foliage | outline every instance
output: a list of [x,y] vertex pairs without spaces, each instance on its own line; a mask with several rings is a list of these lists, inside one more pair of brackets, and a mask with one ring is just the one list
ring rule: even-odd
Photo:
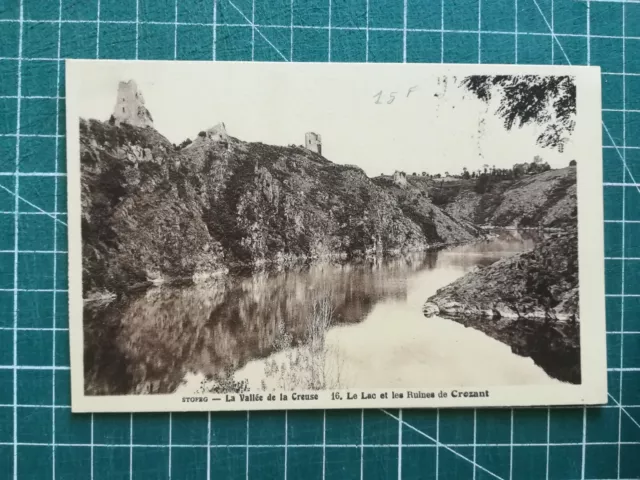
[[186,139],[176,147],[179,151],[180,150],[188,146],[188,145],[192,143],[192,141],[188,138]]
[[198,136],[203,138],[206,137],[206,132],[204,131],[200,131],[198,134]]
[[490,177],[487,173],[482,173],[477,179],[474,186],[474,191],[479,194],[483,194],[487,192],[490,188]]
[[201,382],[199,389],[194,393],[201,394],[212,393],[216,394],[233,393],[244,393],[249,392],[248,379],[239,380],[235,380],[232,370],[225,370],[214,375],[212,379],[206,379]]
[[[514,179],[529,174],[535,174],[545,172],[551,169],[550,165],[537,155],[530,163],[526,162],[517,164],[510,168],[498,168],[494,165],[490,167],[487,163],[483,167],[473,171],[471,171],[465,166],[460,174],[451,174],[445,171],[444,176],[458,179],[467,180],[479,178],[483,175],[488,176],[490,180],[495,179]],[[435,175],[425,175],[429,178],[438,179],[443,175],[437,174]],[[480,182],[483,183],[485,179]]]
[[514,126],[519,127],[530,124],[546,125],[545,131],[538,136],[537,143],[544,147],[557,148],[561,153],[575,127],[576,101],[576,89],[574,78],[569,76],[505,75],[474,75],[463,79],[462,86],[488,104],[494,96],[501,98],[496,113],[502,118],[506,129],[511,130]]
[[[278,322],[274,348],[277,356],[265,362],[265,379],[262,383],[263,390],[268,390],[268,384],[275,384],[279,390],[322,390],[340,388],[340,378],[341,372],[338,353],[326,344],[326,335],[334,320],[334,308],[331,293],[321,294],[313,302],[307,320],[307,325],[301,344],[294,349],[294,336],[286,330],[283,322]],[[331,367],[332,361],[337,361],[334,372]]]
[[458,193],[458,189],[449,188],[445,188],[441,186],[431,189],[429,192],[429,197],[432,203],[437,206],[444,206],[449,204],[454,200]]

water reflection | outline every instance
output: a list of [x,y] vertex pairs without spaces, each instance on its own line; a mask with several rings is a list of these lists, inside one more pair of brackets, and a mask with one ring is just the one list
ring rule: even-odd
[[502,319],[489,321],[485,318],[459,317],[446,317],[467,327],[476,329],[505,344],[510,346],[513,353],[530,358],[546,372],[553,377],[563,381],[575,384],[581,383],[579,328],[579,323],[575,322],[564,323],[540,320],[522,319]]
[[[358,264],[318,264],[277,272],[258,272],[242,277],[230,277],[211,283],[179,288],[157,288],[113,302],[107,306],[87,303],[85,307],[85,391],[90,395],[174,392],[188,375],[205,378],[222,373],[264,368],[258,364],[273,355],[279,330],[282,326],[291,334],[294,348],[304,340],[314,299],[329,295],[333,302],[334,322],[327,339],[337,345],[347,359],[355,356],[372,370],[376,358],[384,359],[385,335],[394,340],[393,348],[401,348],[407,334],[419,339],[428,332],[428,341],[421,346],[410,344],[424,352],[407,352],[402,363],[413,363],[420,379],[420,371],[447,371],[447,366],[423,354],[447,336],[451,340],[471,331],[472,340],[490,351],[507,347],[485,335],[447,320],[438,328],[421,314],[421,305],[430,294],[478,265],[490,263],[505,255],[531,248],[535,241],[533,233],[504,232],[492,240],[471,245],[395,259],[369,261]],[[346,339],[352,334],[356,326],[356,336],[368,341],[354,350]],[[353,369],[354,383],[368,383],[367,374]],[[461,350],[458,355],[465,362],[474,362]],[[391,371],[392,366],[377,365],[378,369]],[[543,381],[542,377],[536,374],[536,381]],[[383,383],[374,386],[388,387]]]

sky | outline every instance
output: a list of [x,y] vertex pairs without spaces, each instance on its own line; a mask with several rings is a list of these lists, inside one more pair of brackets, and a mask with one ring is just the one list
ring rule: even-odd
[[[370,177],[395,172],[460,173],[463,167],[476,170],[487,164],[506,169],[516,163],[529,162],[538,154],[554,168],[565,167],[575,156],[576,146],[570,141],[562,154],[553,149],[537,146],[536,139],[543,128],[537,125],[506,131],[500,118],[494,115],[496,104],[487,105],[451,81],[453,75],[487,73],[487,67],[447,67],[430,65],[241,63],[229,62],[151,62],[89,61],[67,64],[67,97],[73,97],[76,112],[69,112],[84,118],[109,119],[115,105],[119,81],[135,80],[153,117],[156,130],[177,144],[223,121],[230,135],[245,141],[258,141],[274,145],[303,144],[305,132],[312,131],[322,135],[323,156],[336,163],[359,165]],[[446,87],[442,80],[444,75],[449,77]]]

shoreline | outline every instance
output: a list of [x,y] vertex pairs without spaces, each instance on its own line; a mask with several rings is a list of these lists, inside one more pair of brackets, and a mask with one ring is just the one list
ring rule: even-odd
[[327,254],[320,256],[289,256],[249,263],[230,263],[224,268],[209,272],[199,272],[189,277],[181,277],[149,280],[131,285],[118,292],[104,290],[97,292],[88,292],[87,296],[83,298],[84,303],[97,304],[101,302],[107,304],[125,295],[145,292],[154,287],[173,287],[198,285],[213,281],[217,281],[235,276],[250,275],[267,271],[275,272],[293,268],[322,264],[346,265],[351,264],[360,265],[370,262],[408,257],[414,254],[420,254],[443,250],[464,245],[471,245],[488,240],[492,236],[484,235],[472,241],[429,244],[424,248],[403,250],[405,251],[393,250],[386,251],[381,254],[364,252]]
[[154,287],[164,286],[169,287],[192,286],[235,276],[250,275],[261,272],[268,271],[276,272],[288,269],[325,263],[341,265],[352,264],[359,265],[369,262],[407,257],[413,254],[420,254],[438,251],[442,251],[461,246],[470,246],[489,241],[497,235],[493,232],[506,231],[541,231],[551,233],[557,233],[560,229],[540,227],[527,227],[523,228],[494,226],[476,226],[480,232],[477,238],[469,241],[445,242],[430,244],[423,248],[400,250],[387,250],[380,254],[373,252],[354,252],[350,254],[346,252],[311,256],[277,256],[272,259],[266,259],[249,263],[234,262],[221,269],[208,272],[198,272],[189,277],[182,277],[155,279],[137,283],[117,292],[108,291],[90,292],[83,299],[84,303],[97,304],[101,302],[107,304],[126,295],[145,292]]

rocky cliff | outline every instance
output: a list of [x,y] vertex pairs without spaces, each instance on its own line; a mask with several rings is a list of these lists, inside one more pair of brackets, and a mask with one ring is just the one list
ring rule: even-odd
[[394,193],[375,183],[358,167],[336,165],[318,154],[301,147],[283,147],[243,142],[228,135],[223,125],[204,132],[185,148],[175,147],[154,128],[80,120],[82,190],[83,278],[85,294],[106,290],[112,292],[167,279],[203,277],[238,266],[257,265],[327,257],[350,259],[373,254],[398,254],[402,252],[424,250],[435,245],[472,239],[476,233],[436,207],[426,197],[404,201]]

